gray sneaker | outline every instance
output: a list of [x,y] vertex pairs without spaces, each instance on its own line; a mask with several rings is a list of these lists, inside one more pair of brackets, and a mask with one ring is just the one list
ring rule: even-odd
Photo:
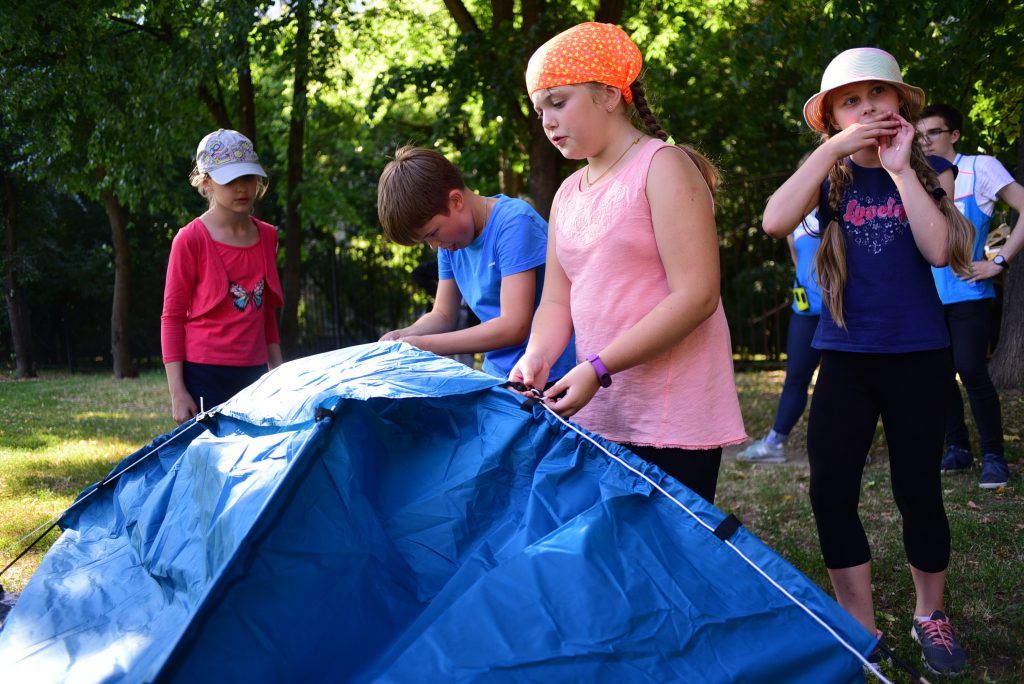
[[763,438],[756,441],[738,453],[736,459],[744,461],[758,463],[781,463],[786,461],[785,451],[783,445],[770,445]]

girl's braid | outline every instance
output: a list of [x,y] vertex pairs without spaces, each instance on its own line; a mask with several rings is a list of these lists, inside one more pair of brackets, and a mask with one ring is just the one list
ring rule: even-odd
[[[667,143],[671,136],[664,130],[651,110],[646,95],[642,80],[639,76],[630,86],[635,111],[651,135]],[[675,144],[690,157],[707,184],[713,197],[720,182],[720,175],[718,170],[712,162],[703,155],[688,145],[682,144]]]
[[841,158],[833,166],[828,173],[829,189],[827,200],[832,217],[822,236],[822,243],[817,253],[816,262],[819,283],[823,297],[835,323],[841,328],[845,328],[845,321],[843,299],[847,277],[845,241],[840,225],[842,196],[852,181],[852,173]]

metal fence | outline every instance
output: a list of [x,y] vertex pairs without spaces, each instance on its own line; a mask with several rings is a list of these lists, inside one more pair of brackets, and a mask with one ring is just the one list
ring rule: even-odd
[[[301,289],[299,343],[288,356],[303,355],[374,340],[388,330],[408,325],[423,308],[413,299],[414,288],[405,271],[389,265],[388,246],[363,239],[355,243],[329,236],[306,246],[307,266]],[[766,198],[785,179],[785,175],[731,181],[721,190],[717,207],[723,301],[729,323],[734,354],[738,363],[779,361],[785,349],[785,334],[793,269],[785,242],[771,239],[761,231],[760,218]]]

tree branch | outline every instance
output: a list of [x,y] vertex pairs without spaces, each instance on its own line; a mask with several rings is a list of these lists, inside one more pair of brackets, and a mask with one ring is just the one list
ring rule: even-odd
[[477,24],[462,0],[444,0],[444,3],[456,24],[462,33],[470,33],[479,31]]
[[505,21],[512,23],[514,16],[514,0],[492,0],[491,4],[492,10],[492,28],[497,28]]
[[168,26],[159,27],[143,24],[139,24],[134,21],[113,15],[107,15],[110,21],[131,27],[135,31],[142,32],[152,36],[164,43],[171,44],[173,39],[173,35]]
[[625,0],[601,0],[598,8],[595,14],[595,22],[618,24],[621,22],[625,4]]

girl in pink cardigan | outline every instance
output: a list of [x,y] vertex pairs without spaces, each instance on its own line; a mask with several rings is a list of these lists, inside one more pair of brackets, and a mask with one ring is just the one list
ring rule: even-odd
[[[551,364],[575,330],[578,365],[545,392],[552,408],[564,417],[574,416],[579,424],[627,447],[713,503],[723,446],[742,442],[745,437],[733,376],[730,339],[719,293],[719,263],[712,194],[716,179],[715,167],[693,150],[672,144],[648,107],[639,76],[642,60],[639,50],[619,26],[589,23],[570,28],[541,47],[528,62],[527,82],[530,98],[548,137],[565,157],[588,162],[562,183],[551,211],[545,286],[525,354],[510,374],[510,380],[543,389]],[[628,117],[632,108],[645,123],[646,132],[636,129]]]
[[161,326],[161,343],[171,399],[172,416],[179,424],[193,417],[199,409],[217,406],[282,362],[275,311],[283,305],[282,290],[276,267],[277,238],[274,227],[251,216],[255,200],[263,195],[267,187],[266,175],[249,139],[236,131],[221,129],[204,137],[197,150],[197,164],[189,180],[209,202],[209,209],[180,230],[173,241],[167,270]]

